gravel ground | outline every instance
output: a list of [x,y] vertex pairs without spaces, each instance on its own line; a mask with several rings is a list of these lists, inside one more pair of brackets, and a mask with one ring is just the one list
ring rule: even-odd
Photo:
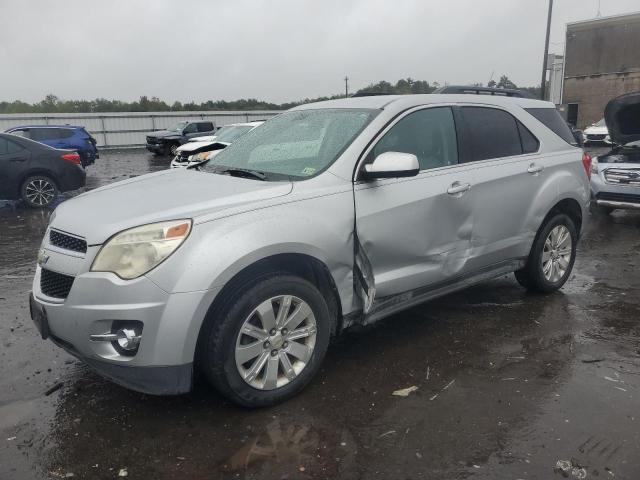
[[[640,478],[640,213],[628,212],[593,218],[581,243],[572,278],[560,292],[547,296],[528,295],[509,275],[413,309],[372,326],[350,330],[331,347],[320,375],[300,396],[278,407],[249,411],[230,405],[205,385],[199,384],[193,393],[176,397],[154,397],[131,392],[100,378],[48,341],[41,341],[29,318],[27,300],[37,252],[47,222],[48,212],[27,210],[16,204],[0,210],[0,479],[63,478],[113,479],[126,473],[128,478],[303,479],[411,479],[420,478],[463,479]],[[167,167],[169,160],[140,151],[106,152],[88,171],[87,189]],[[407,397],[392,396],[392,391],[413,386],[419,387]]]

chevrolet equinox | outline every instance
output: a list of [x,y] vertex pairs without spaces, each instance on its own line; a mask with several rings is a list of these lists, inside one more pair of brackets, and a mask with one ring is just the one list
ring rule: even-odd
[[525,289],[545,293],[556,291],[567,281],[574,263],[577,243],[588,213],[590,158],[573,145],[574,138],[552,103],[525,98],[442,94],[361,97],[302,105],[272,118],[197,168],[161,171],[105,186],[62,203],[52,215],[40,250],[30,303],[31,315],[41,334],[80,359],[107,378],[130,389],[153,394],[175,394],[190,391],[196,369],[230,400],[250,407],[270,405],[296,395],[317,374],[331,338],[352,324],[367,324],[439,296],[512,271]]

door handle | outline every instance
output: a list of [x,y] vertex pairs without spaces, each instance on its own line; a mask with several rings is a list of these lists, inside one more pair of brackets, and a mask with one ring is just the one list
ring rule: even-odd
[[10,159],[9,160],[9,161],[14,162],[22,162],[26,161],[26,158],[12,158]]
[[539,173],[544,170],[544,167],[540,165],[536,165],[535,163],[531,163],[527,170],[527,172],[531,174],[535,174]]
[[456,181],[447,189],[447,193],[450,195],[454,195],[463,193],[469,190],[471,186],[469,183],[463,183]]

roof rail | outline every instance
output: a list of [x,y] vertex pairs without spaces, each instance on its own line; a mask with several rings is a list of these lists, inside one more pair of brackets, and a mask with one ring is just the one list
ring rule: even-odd
[[435,94],[465,94],[488,95],[515,97],[537,99],[534,95],[524,90],[501,88],[496,88],[476,86],[446,86],[438,89],[433,92]]

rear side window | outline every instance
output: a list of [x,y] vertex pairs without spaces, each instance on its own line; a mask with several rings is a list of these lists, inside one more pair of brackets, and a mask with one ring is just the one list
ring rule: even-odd
[[213,129],[213,124],[210,122],[203,122],[198,124],[198,131],[201,132],[211,132]]
[[517,121],[511,114],[502,110],[484,107],[461,107],[463,118],[468,130],[471,149],[471,160],[475,161],[519,155],[523,152]]
[[380,154],[391,151],[415,154],[422,170],[458,164],[457,137],[452,110],[448,107],[437,107],[429,108],[411,113],[396,123],[380,140],[372,150],[367,161],[371,161]]
[[74,135],[74,131],[71,129],[66,129],[62,128],[61,129],[57,129],[58,131],[57,133],[58,137],[56,138],[69,138],[73,136]]
[[566,142],[577,147],[577,143],[570,129],[558,111],[554,108],[526,108],[525,110],[532,115]]
[[59,128],[31,128],[30,131],[32,140],[39,141],[56,139],[60,138]]
[[539,142],[537,138],[520,122],[516,120],[518,129],[520,136],[521,141],[523,153],[533,153],[538,151],[539,147]]
[[21,129],[17,130],[14,130],[10,132],[13,135],[22,136],[20,137],[26,138],[30,138],[30,133],[28,129]]

